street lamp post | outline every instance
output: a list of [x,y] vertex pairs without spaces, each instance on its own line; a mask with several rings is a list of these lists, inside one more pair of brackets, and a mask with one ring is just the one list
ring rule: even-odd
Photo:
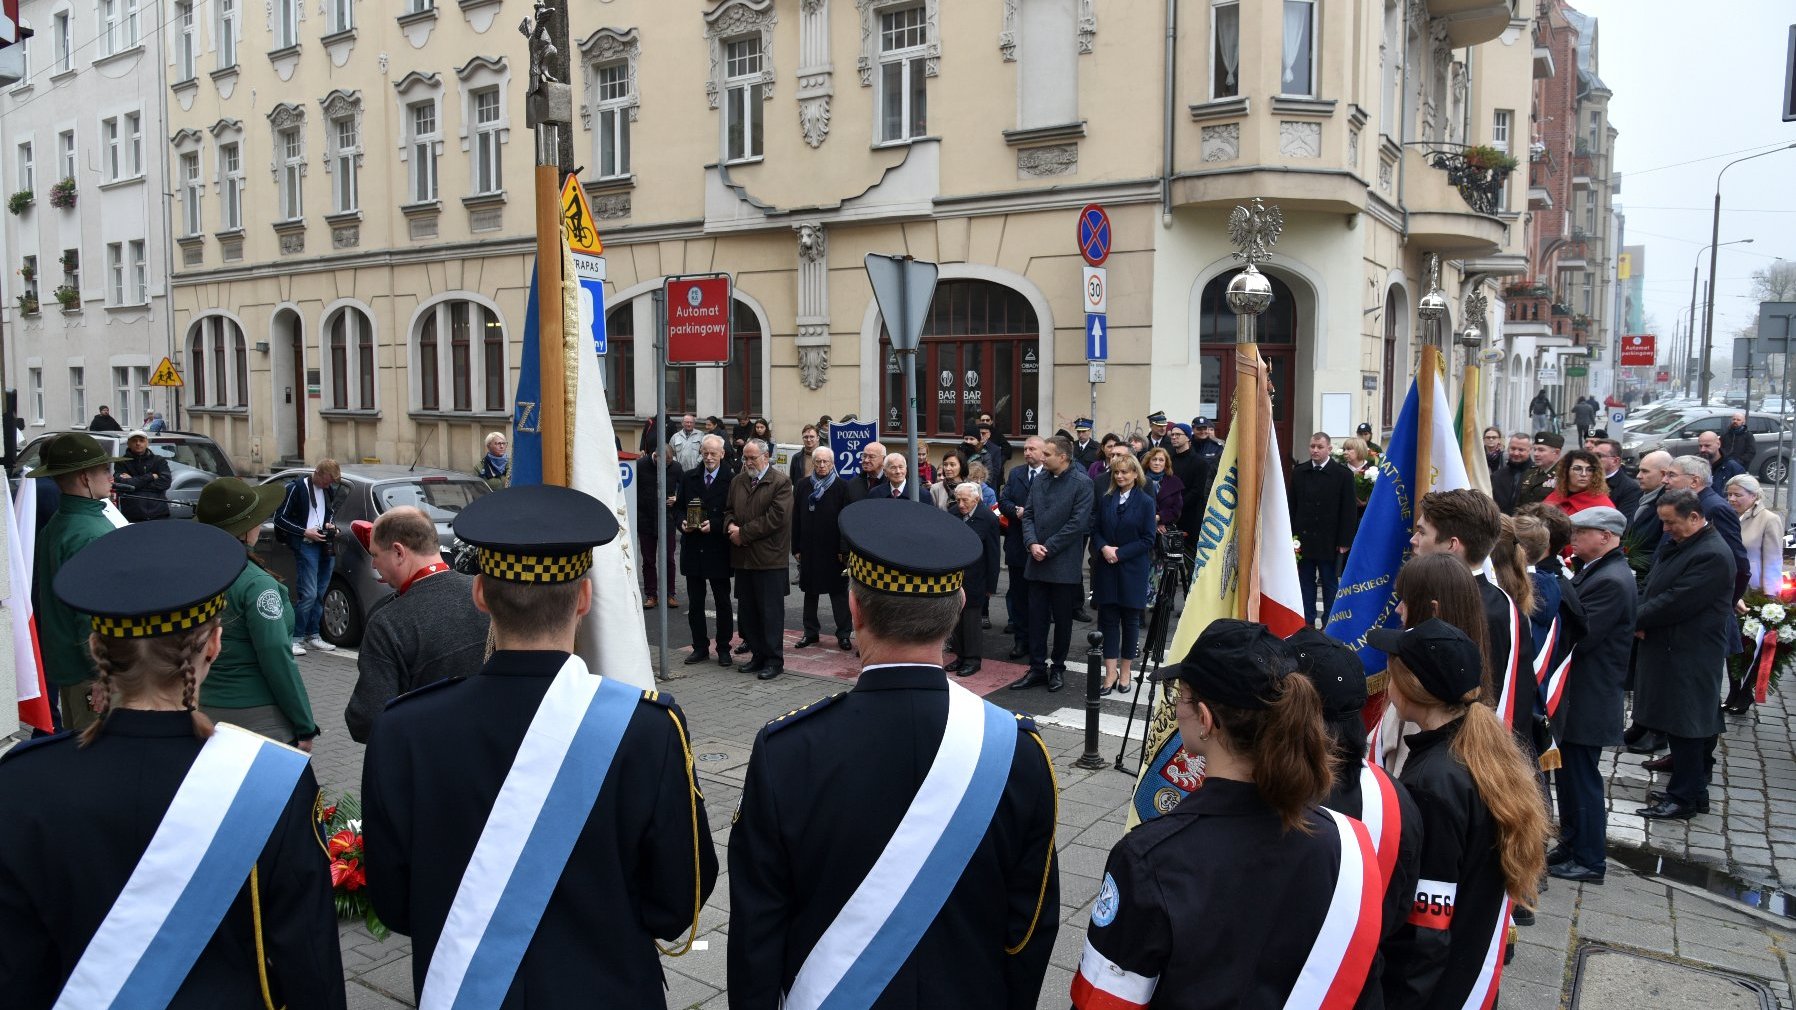
[[[1711,244],[1700,249],[1697,258],[1693,261],[1692,278],[1692,290],[1690,308],[1690,322],[1685,338],[1685,348],[1676,364],[1682,377],[1683,396],[1689,394],[1689,348],[1695,341],[1695,317],[1698,304],[1696,295],[1698,278],[1702,254],[1707,251],[1712,254],[1716,247],[1713,239]],[[1755,239],[1748,238],[1718,244],[1722,246],[1738,244],[1751,244]],[[1706,344],[1705,351],[1700,367],[1706,370],[1707,366]],[[1704,394],[1699,402],[1707,403],[1706,383],[1703,387]]]
[[1714,303],[1714,294],[1718,253],[1718,236],[1721,201],[1721,180],[1727,169],[1742,162],[1796,148],[1796,141],[1785,146],[1736,159],[1728,163],[1718,172],[1712,219],[1709,278],[1711,295],[1705,314],[1699,395],[1700,402],[1707,403],[1709,395],[1710,361],[1712,350]]

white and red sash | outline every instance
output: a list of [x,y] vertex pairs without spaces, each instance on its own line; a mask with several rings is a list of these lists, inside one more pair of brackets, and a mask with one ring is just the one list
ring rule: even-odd
[[1545,710],[1549,718],[1553,717],[1563,697],[1570,665],[1576,646],[1568,650],[1566,656],[1556,665],[1552,664],[1560,630],[1560,619],[1555,617],[1549,629],[1548,638],[1534,664],[1536,678],[1540,688]]
[[1515,722],[1516,680],[1520,673],[1521,617],[1513,599],[1504,593],[1508,608],[1510,638],[1506,669],[1502,674],[1502,680],[1499,686],[1496,706],[1497,714],[1505,726],[1513,730]]
[[1376,855],[1377,865],[1382,879],[1387,889],[1392,878],[1401,841],[1401,813],[1394,785],[1388,773],[1369,760],[1360,767],[1361,820],[1367,829]]
[[1512,900],[1505,896],[1499,907],[1488,947],[1473,985],[1462,1005],[1462,1010],[1490,1010],[1495,1004],[1503,968],[1503,956],[1512,904]]

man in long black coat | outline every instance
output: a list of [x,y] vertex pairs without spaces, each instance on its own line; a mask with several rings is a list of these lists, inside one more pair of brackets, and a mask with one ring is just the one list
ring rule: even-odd
[[1532,439],[1525,433],[1516,432],[1509,435],[1504,459],[1491,472],[1492,496],[1501,511],[1506,514],[1513,514],[1521,480],[1533,466],[1531,461]]
[[1594,439],[1593,453],[1598,457],[1610,498],[1626,521],[1634,515],[1639,506],[1643,493],[1641,485],[1623,469],[1621,462],[1621,451],[1619,441],[1607,438]]
[[838,522],[840,511],[852,502],[846,482],[837,478],[833,451],[825,445],[813,449],[811,470],[794,488],[792,551],[799,564],[799,587],[803,597],[802,634],[793,648],[806,648],[817,643],[820,637],[819,596],[828,595],[838,645],[844,652],[852,648],[850,635],[852,629],[847,600],[847,585]]
[[1023,532],[1023,520],[1032,483],[1041,470],[1042,438],[1032,435],[1024,442],[1024,462],[1011,470],[999,496],[999,508],[1008,525],[1003,529],[1003,554],[1008,576],[1006,599],[1013,644],[1008,656],[1012,660],[1027,656],[1028,607],[1028,592],[1025,576],[1028,554]]
[[1319,583],[1324,617],[1331,610],[1338,584],[1339,563],[1350,547],[1357,530],[1358,512],[1353,473],[1345,466],[1331,459],[1332,440],[1325,432],[1315,432],[1309,441],[1309,461],[1293,465],[1289,497],[1292,531],[1301,546],[1298,567],[1299,586],[1304,598],[1306,624],[1315,627],[1317,615],[1316,598]]
[[1599,764],[1603,749],[1623,743],[1623,692],[1634,640],[1637,586],[1620,543],[1626,524],[1621,511],[1596,506],[1573,514],[1572,550],[1584,565],[1572,581],[1584,612],[1586,631],[1575,647],[1554,724],[1559,733],[1563,767],[1559,775],[1560,844],[1548,855],[1550,875],[1580,881],[1601,881],[1606,871],[1606,810]]
[[978,484],[965,481],[955,489],[955,501],[948,511],[961,519],[978,536],[982,550],[980,559],[963,570],[963,589],[965,601],[960,618],[946,645],[956,657],[944,667],[948,672],[964,677],[979,672],[982,666],[981,617],[987,596],[995,589],[999,568],[999,521],[989,508],[984,506]]
[[[708,589],[717,614],[715,650],[718,666],[731,665],[730,643],[734,633],[731,597],[731,572],[725,514],[732,472],[725,463],[726,441],[713,433],[701,440],[700,465],[683,473],[675,513],[682,525],[681,572],[686,578],[688,615],[693,651],[684,664],[694,666],[711,656],[711,640],[705,623],[706,597]],[[698,530],[684,529],[690,505],[697,500],[702,518]]]
[[1649,819],[1687,819],[1708,809],[1709,762],[1723,725],[1719,707],[1727,657],[1740,638],[1733,616],[1734,562],[1720,531],[1707,520],[1695,492],[1680,488],[1661,496],[1658,510],[1669,540],[1659,551],[1636,613],[1636,635],[1640,640],[1633,716],[1645,727],[1664,733],[1670,742],[1671,776],[1665,790],[1637,813]]

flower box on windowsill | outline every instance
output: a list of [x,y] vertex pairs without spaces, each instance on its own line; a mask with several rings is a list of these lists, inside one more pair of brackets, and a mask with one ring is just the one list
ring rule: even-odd
[[40,308],[40,304],[37,298],[26,295],[18,295],[17,300],[21,313],[28,316],[35,316],[39,314]]
[[75,180],[71,178],[65,178],[52,185],[49,198],[52,206],[61,209],[73,209],[77,202],[77,190]]

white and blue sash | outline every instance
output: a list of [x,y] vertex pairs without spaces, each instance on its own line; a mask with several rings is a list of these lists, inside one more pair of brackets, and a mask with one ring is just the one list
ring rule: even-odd
[[126,884],[82,954],[55,1005],[56,1010],[100,1010],[112,1007],[161,1007],[172,1000],[248,878],[307,765],[307,754],[232,725],[219,724],[200,750]]
[[871,1006],[903,964],[940,911],[986,833],[1009,776],[1018,734],[1015,716],[950,683],[948,716],[943,739],[924,781],[890,841],[857,889],[806,957],[785,1000],[785,1010],[849,1010]]
[[429,966],[419,1001],[420,1010],[478,1010],[502,1004],[571,852],[589,816],[643,692],[619,681],[590,674],[581,658],[570,656],[550,685],[520,745],[459,884]]

